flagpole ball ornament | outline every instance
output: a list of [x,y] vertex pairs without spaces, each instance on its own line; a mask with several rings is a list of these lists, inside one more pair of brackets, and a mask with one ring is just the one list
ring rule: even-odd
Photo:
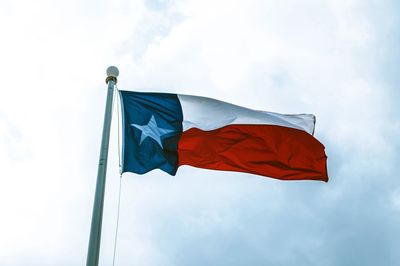
[[118,68],[114,66],[111,66],[107,68],[106,73],[107,74],[106,83],[107,83],[112,80],[113,81],[115,82],[113,83],[117,83],[117,78],[119,74],[119,72]]

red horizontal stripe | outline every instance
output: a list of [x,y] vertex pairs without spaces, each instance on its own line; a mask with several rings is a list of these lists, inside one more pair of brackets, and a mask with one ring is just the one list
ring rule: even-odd
[[179,165],[188,165],[201,168],[244,172],[286,180],[317,180],[328,181],[328,177],[326,167],[326,157],[323,145],[311,135],[301,130],[279,126],[271,125],[231,125],[211,131],[205,131],[195,128],[191,128],[183,133],[178,145]]

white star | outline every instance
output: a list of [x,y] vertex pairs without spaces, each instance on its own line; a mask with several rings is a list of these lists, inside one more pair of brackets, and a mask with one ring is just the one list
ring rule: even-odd
[[131,126],[135,127],[142,131],[141,135],[140,144],[148,137],[152,138],[153,139],[163,148],[161,140],[161,136],[162,136],[174,131],[174,130],[167,129],[158,127],[157,123],[153,114],[147,125],[143,125],[131,124]]

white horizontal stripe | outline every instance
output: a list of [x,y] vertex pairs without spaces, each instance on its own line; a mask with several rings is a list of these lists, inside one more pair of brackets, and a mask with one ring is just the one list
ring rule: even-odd
[[298,129],[308,132],[308,133],[313,135],[315,123],[315,116],[311,114],[306,114],[288,115],[262,111],[258,111],[242,107],[214,99],[204,97],[184,95],[178,95],[182,107],[183,115],[183,129],[184,131],[194,127],[207,131],[212,130],[231,124],[262,124],[283,126]]

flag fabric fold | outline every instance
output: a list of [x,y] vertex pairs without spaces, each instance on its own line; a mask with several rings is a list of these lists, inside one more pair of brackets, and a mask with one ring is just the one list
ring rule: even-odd
[[143,174],[154,169],[158,168],[174,176],[179,166],[186,165],[207,169],[242,172],[260,175],[285,180],[315,180],[328,181],[326,162],[327,158],[323,145],[313,137],[315,125],[315,116],[307,114],[287,115],[263,111],[257,111],[209,98],[196,96],[161,93],[149,93],[126,91],[119,91],[123,118],[122,172],[130,172]]

